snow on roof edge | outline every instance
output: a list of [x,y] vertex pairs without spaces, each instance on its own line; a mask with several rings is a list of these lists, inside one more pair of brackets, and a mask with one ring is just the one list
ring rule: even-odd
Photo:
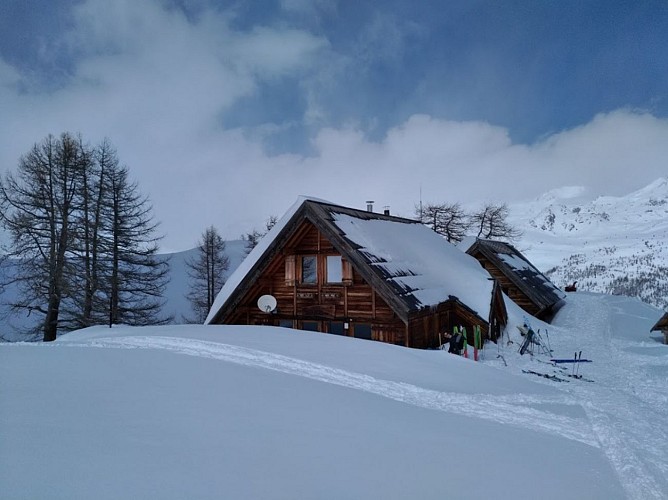
[[330,204],[328,201],[305,195],[300,195],[297,199],[266,235],[260,239],[256,246],[251,251],[232,274],[228,278],[216,297],[207,317],[203,324],[209,324],[244,278],[260,259],[275,239],[278,234],[282,231],[293,216],[306,201],[311,201]]

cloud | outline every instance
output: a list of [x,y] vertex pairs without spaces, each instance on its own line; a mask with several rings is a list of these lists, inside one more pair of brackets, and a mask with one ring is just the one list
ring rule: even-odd
[[0,87],[6,88],[10,91],[17,88],[16,87],[20,81],[20,75],[18,71],[11,66],[0,59]]
[[[49,133],[79,132],[92,143],[108,136],[142,189],[150,197],[167,238],[163,241],[168,250],[191,248],[205,227],[215,224],[227,238],[235,238],[273,214],[280,215],[302,193],[361,208],[368,198],[392,207],[393,212],[409,216],[422,191],[424,201],[460,201],[471,206],[490,200],[510,202],[535,197],[551,189],[569,185],[583,185],[592,193],[618,194],[638,188],[665,174],[665,160],[668,156],[668,120],[628,109],[601,114],[585,124],[550,135],[532,144],[514,143],[507,128],[481,121],[455,121],[418,113],[391,125],[380,137],[369,135],[369,123],[331,121],[332,108],[347,98],[336,91],[340,79],[355,70],[355,51],[343,55],[327,38],[283,25],[234,28],[233,14],[203,8],[191,19],[178,9],[166,9],[158,2],[87,0],[73,10],[73,29],[49,50],[68,50],[72,62],[68,81],[48,90],[20,84],[32,77],[0,60],[0,169],[14,169],[20,155]],[[287,128],[284,123],[265,123],[252,127],[225,128],[226,113],[236,104],[258,92],[263,83],[292,77],[310,105],[302,118],[312,127],[311,150],[275,155],[267,152],[263,140]],[[386,17],[377,19],[359,37],[378,42],[386,32],[398,51],[405,45],[405,35]],[[380,52],[376,60],[384,64],[395,63],[390,54]],[[372,52],[358,52],[359,59],[373,57]]]
[[298,71],[309,65],[313,56],[329,45],[325,40],[313,36],[305,32],[293,29],[281,29],[262,27],[255,27],[250,32],[240,35],[236,34],[229,39],[227,48],[228,56],[235,66],[239,66],[261,76],[279,76]]
[[[641,187],[665,175],[665,159],[668,154],[668,121],[626,109],[597,116],[587,124],[555,134],[533,144],[512,143],[507,129],[482,122],[460,122],[437,119],[424,115],[416,115],[390,130],[381,141],[372,141],[356,127],[322,128],[313,141],[313,156],[289,155],[268,156],[258,145],[230,135],[224,148],[235,151],[233,162],[246,167],[229,177],[230,169],[221,168],[206,185],[197,187],[206,199],[213,200],[218,193],[218,204],[224,217],[209,221],[214,224],[227,223],[226,229],[233,236],[254,225],[259,227],[263,219],[272,214],[280,215],[301,193],[364,209],[366,199],[375,200],[378,208],[389,204],[393,213],[410,217],[421,192],[424,201],[458,201],[473,209],[488,201],[511,203],[535,198],[551,189],[574,185],[584,186],[577,193],[592,196],[604,194],[623,194]],[[230,162],[229,155],[221,164]]]
[[433,201],[447,200],[473,204],[488,200],[511,202],[535,197],[553,188],[576,184],[586,186],[592,195],[604,194],[619,195],[641,187],[665,174],[665,159],[668,154],[668,120],[629,110],[619,110],[598,115],[588,124],[555,134],[533,144],[519,144],[511,142],[507,129],[482,122],[459,122],[436,119],[423,115],[416,115],[392,129],[381,142],[368,142],[360,132],[348,129],[324,129],[315,140],[317,156],[309,161],[313,169],[332,170],[351,181],[347,191],[355,192],[358,200],[370,196],[389,204],[398,202],[397,208],[408,211],[417,198],[421,186],[423,197]]
[[[141,185],[155,200],[156,209],[167,211],[174,201],[163,197],[194,196],[182,192],[179,177],[194,175],[204,183],[208,176],[217,177],[217,172],[203,174],[211,170],[223,169],[231,171],[224,177],[233,178],[240,172],[253,177],[238,159],[237,141],[241,140],[246,161],[253,159],[260,146],[244,142],[239,131],[225,131],[222,120],[225,110],[238,100],[255,92],[260,81],[298,72],[308,65],[326,43],[324,39],[294,29],[259,26],[247,31],[231,29],[229,15],[205,9],[192,21],[177,9],[164,9],[159,2],[149,2],[88,0],[77,5],[72,12],[73,28],[51,45],[46,51],[67,51],[71,57],[72,71],[66,83],[50,91],[28,84],[33,75],[21,73],[0,58],[0,105],[4,116],[0,123],[0,159],[3,169],[12,168],[21,154],[49,133],[57,134],[66,130],[80,133],[94,143],[108,136]],[[21,82],[30,91],[20,91]]]

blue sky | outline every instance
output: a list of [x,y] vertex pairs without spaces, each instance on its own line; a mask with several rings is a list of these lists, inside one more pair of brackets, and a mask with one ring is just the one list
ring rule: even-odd
[[[583,185],[594,194],[622,194],[664,175],[668,138],[668,1],[394,1],[372,2],[305,0],[258,1],[156,0],[106,2],[102,0],[6,0],[0,4],[0,170],[14,169],[19,155],[49,133],[80,132],[92,143],[108,136],[152,200],[172,248],[188,248],[207,224],[216,224],[230,239],[269,215],[283,212],[299,193],[357,206],[370,197],[408,214],[421,188],[428,199],[479,203],[488,200],[512,201],[519,191],[527,198],[564,185]],[[199,215],[201,227],[184,224]],[[629,183],[628,172],[632,165],[637,173]]]

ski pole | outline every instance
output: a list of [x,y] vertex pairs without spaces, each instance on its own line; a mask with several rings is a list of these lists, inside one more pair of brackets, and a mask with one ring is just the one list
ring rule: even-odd
[[549,333],[547,329],[545,329],[547,339],[548,349],[550,354],[552,354],[552,351],[550,342],[549,337]]

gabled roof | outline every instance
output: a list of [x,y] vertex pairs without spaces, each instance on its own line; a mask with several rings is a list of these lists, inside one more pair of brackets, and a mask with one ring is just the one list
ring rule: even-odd
[[660,330],[660,331],[668,329],[668,312],[663,315],[651,329],[650,331]]
[[477,239],[466,252],[472,256],[478,251],[486,258],[542,311],[547,309],[560,302],[566,297],[565,293],[557,287],[512,245],[508,243],[494,240]]
[[252,251],[228,280],[218,295],[205,323],[210,323],[218,319],[222,311],[234,307],[241,300],[243,293],[261,274],[273,256],[281,250],[303,220],[309,220],[327,237],[337,251],[342,254],[399,316],[406,321],[410,312],[441,303],[455,297],[479,315],[482,320],[488,321],[489,317],[494,283],[489,275],[475,259],[465,254],[418,221],[349,208],[310,198],[300,198]]

